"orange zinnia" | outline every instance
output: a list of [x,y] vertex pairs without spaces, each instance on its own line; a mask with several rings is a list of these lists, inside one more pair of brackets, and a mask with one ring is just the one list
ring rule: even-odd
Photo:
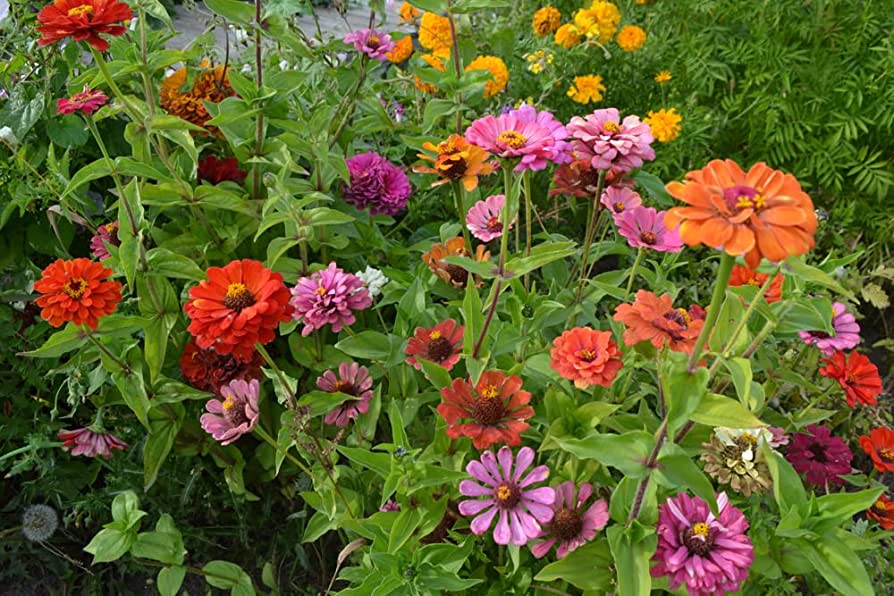
[[42,271],[42,278],[34,283],[34,289],[42,295],[35,302],[42,308],[41,317],[54,327],[59,327],[69,321],[78,325],[85,324],[92,329],[97,329],[98,319],[115,311],[117,305],[121,300],[121,283],[106,279],[112,274],[112,270],[85,258],[77,258],[69,261],[59,259],[48,266]]
[[674,351],[691,353],[704,324],[703,320],[695,309],[674,308],[670,294],[665,294],[659,297],[653,293],[645,290],[639,290],[633,305],[625,304],[619,305],[613,318],[627,326],[623,338],[626,346],[632,346],[643,341],[650,341],[657,349],[666,344]]
[[[229,83],[228,74],[223,65],[212,68],[206,60],[200,66],[200,70],[196,75],[191,89],[183,92],[180,88],[186,83],[187,71],[185,67],[179,69],[164,79],[160,94],[161,107],[168,113],[188,121],[195,125],[204,127],[211,118],[203,102],[219,103],[228,97],[235,96],[235,92]],[[209,131],[216,135],[219,131],[214,127],[207,127]]]
[[868,518],[876,521],[886,530],[894,530],[894,500],[890,499],[887,495],[883,493],[870,508],[866,513]]
[[[740,265],[734,265],[730,277],[728,285],[734,287],[746,285],[750,285],[759,288],[763,286],[769,277],[769,274],[761,273]],[[764,297],[767,303],[772,303],[777,302],[781,299],[783,278],[782,274],[777,274],[771,282],[766,291]]]
[[56,0],[53,4],[44,7],[38,15],[37,19],[40,24],[36,29],[42,34],[38,45],[43,46],[58,42],[70,36],[76,41],[85,41],[97,51],[106,51],[110,43],[99,35],[102,34],[119,36],[125,33],[126,29],[122,22],[133,18],[133,12],[129,6],[116,0]]
[[432,162],[435,166],[420,165],[413,168],[413,172],[439,175],[442,178],[431,185],[436,186],[449,182],[460,180],[467,191],[472,191],[477,187],[479,176],[492,174],[499,165],[494,161],[487,161],[490,157],[490,153],[483,149],[467,142],[461,135],[451,134],[447,140],[435,145],[429,142],[423,143],[423,148],[436,154],[434,158],[423,153],[417,154],[419,158]]
[[776,262],[807,253],[815,244],[813,235],[818,225],[813,204],[794,176],[770,168],[763,163],[757,163],[746,173],[733,160],[713,160],[703,169],[687,173],[685,182],[670,182],[666,188],[670,194],[688,205],[669,209],[665,219],[666,225],[672,229],[679,225],[680,236],[690,246],[702,244],[723,250],[732,256],[745,255],[746,265],[755,270],[763,257]]
[[[465,240],[461,237],[455,237],[448,240],[445,244],[435,243],[427,253],[423,254],[422,258],[431,271],[446,282],[463,289],[467,284],[469,272],[458,265],[445,263],[441,260],[449,256],[470,256],[465,246]],[[490,252],[486,251],[484,245],[480,245],[475,249],[475,261],[487,261],[490,257]]]
[[620,353],[610,331],[601,331],[586,327],[576,327],[565,332],[554,340],[550,355],[551,359],[550,366],[563,378],[572,380],[577,388],[584,389],[592,385],[610,386],[622,366]]

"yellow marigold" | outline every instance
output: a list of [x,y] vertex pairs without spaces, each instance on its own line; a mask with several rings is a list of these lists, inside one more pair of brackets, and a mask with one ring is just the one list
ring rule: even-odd
[[654,79],[657,83],[662,84],[669,82],[672,78],[671,72],[667,70],[662,70],[655,75]]
[[420,10],[416,8],[407,2],[403,2],[399,10],[400,18],[401,22],[410,22],[417,18],[421,14]]
[[580,32],[588,38],[596,38],[600,44],[607,44],[612,38],[617,30],[621,17],[619,10],[615,4],[601,0],[595,0],[589,8],[578,10],[574,17],[575,24]]
[[449,18],[426,11],[422,16],[420,23],[418,36],[420,44],[425,48],[432,51],[445,50],[449,50],[452,45],[452,38]]
[[603,92],[607,91],[603,83],[603,78],[599,75],[575,76],[574,83],[567,92],[567,95],[574,101],[581,104],[597,103],[603,99]]
[[[421,59],[431,67],[441,72],[446,72],[445,62],[448,57],[449,59],[449,51],[443,56],[439,56],[433,53],[425,54],[420,55]],[[414,83],[417,89],[423,93],[430,94],[437,92],[437,86],[431,83],[424,82],[417,74]]]
[[386,55],[389,61],[393,63],[398,64],[405,62],[413,54],[413,41],[412,36],[406,35],[395,43],[395,46],[392,51],[388,52]]
[[540,37],[544,37],[553,33],[559,28],[561,19],[561,14],[559,10],[549,5],[535,11],[532,22],[532,27],[536,35]]
[[567,49],[569,49],[580,43],[581,37],[581,31],[573,24],[563,24],[556,32],[554,39],[557,44]]
[[647,36],[646,32],[641,27],[633,25],[629,25],[623,27],[618,34],[616,41],[621,49],[628,52],[636,51],[644,46]]
[[[222,65],[212,68],[207,61],[203,61],[198,72],[194,78],[192,88],[188,90],[180,90],[186,82],[187,74],[187,67],[182,67],[163,80],[161,88],[160,99],[161,107],[169,114],[179,117],[203,128],[211,117],[204,105],[204,101],[218,103],[229,97],[237,95],[229,83],[227,71]],[[209,131],[216,135],[220,132],[214,127],[207,127]]]
[[666,143],[672,141],[677,138],[681,130],[681,117],[676,111],[674,107],[668,110],[662,109],[658,111],[649,111],[647,116],[643,121],[650,126],[652,134],[659,142]]
[[509,78],[509,72],[507,66],[501,58],[494,56],[480,56],[471,61],[465,69],[467,72],[473,70],[486,70],[490,72],[493,78],[485,83],[484,97],[488,98],[498,94],[506,88]]

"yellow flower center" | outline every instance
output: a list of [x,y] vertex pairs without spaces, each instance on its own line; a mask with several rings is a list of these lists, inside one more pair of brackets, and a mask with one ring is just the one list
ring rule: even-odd
[[619,201],[614,203],[614,208],[616,213],[620,213],[624,212],[625,208],[625,204]]
[[499,389],[494,385],[487,385],[479,392],[481,396],[488,399],[492,399],[497,397],[499,393]]
[[742,433],[744,434],[740,437],[743,442],[748,442],[753,446],[757,445],[758,440],[757,437],[749,433]]
[[887,507],[885,502],[880,499],[875,502],[874,507],[876,509],[883,512],[886,511]]
[[584,348],[586,349],[581,349],[578,353],[578,357],[582,360],[589,362],[593,361],[597,356],[597,351],[589,349]]
[[371,35],[368,39],[368,45],[373,48],[377,48],[380,44],[381,41],[380,38],[374,35]]
[[502,485],[497,489],[496,494],[497,498],[502,501],[505,501],[509,499],[512,493],[511,488],[505,485]]
[[321,285],[315,291],[316,294],[321,296],[325,294],[326,294],[327,291],[325,287]]
[[440,339],[442,335],[440,331],[436,330],[429,332],[429,339],[431,340],[435,340]]
[[762,284],[757,278],[753,277],[752,278],[748,280],[747,284],[756,287],[760,287]]
[[683,308],[678,308],[674,310],[676,310],[682,317],[684,321],[687,328],[691,324],[692,320],[687,310]]
[[709,525],[703,522],[699,522],[692,526],[691,530],[693,534],[704,537],[708,536],[710,529]]
[[82,278],[75,278],[68,281],[64,284],[62,289],[65,294],[74,299],[80,299],[86,291],[88,287],[87,282]]
[[603,130],[610,133],[616,133],[620,132],[621,128],[619,124],[611,121],[606,121],[603,126]]
[[497,138],[497,142],[502,143],[513,149],[518,149],[524,146],[527,140],[526,137],[517,131],[513,130],[507,130],[500,133]]
[[227,395],[224,400],[222,404],[222,408],[226,411],[231,410],[236,405],[236,401],[232,395]]
[[93,6],[89,5],[82,5],[70,9],[67,13],[68,17],[80,17],[93,14],[94,10]]
[[334,385],[333,392],[351,393],[354,387],[352,383],[344,380],[338,380]]
[[883,448],[878,451],[880,458],[888,462],[894,462],[894,449],[888,448]]

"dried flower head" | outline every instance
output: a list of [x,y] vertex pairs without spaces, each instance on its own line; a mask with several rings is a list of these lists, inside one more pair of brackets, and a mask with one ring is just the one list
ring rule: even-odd
[[58,528],[59,521],[57,512],[51,507],[46,505],[39,504],[30,506],[24,511],[22,518],[22,533],[27,540],[40,543],[45,542],[50,539]]

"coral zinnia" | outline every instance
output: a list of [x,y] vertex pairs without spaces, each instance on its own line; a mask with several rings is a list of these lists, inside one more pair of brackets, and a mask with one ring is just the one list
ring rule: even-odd
[[890,499],[886,494],[882,494],[866,512],[867,518],[877,521],[885,530],[894,530],[894,500]]
[[864,355],[858,352],[851,352],[848,356],[841,352],[835,352],[832,357],[823,360],[824,367],[819,369],[819,373],[826,377],[835,379],[845,391],[847,403],[852,408],[858,404],[874,406],[877,402],[877,396],[882,393],[883,388],[877,367]]
[[670,108],[669,110],[663,109],[657,111],[649,111],[646,118],[643,121],[650,126],[651,132],[655,139],[662,143],[666,143],[672,141],[677,138],[681,130],[681,116],[676,112],[675,108]]
[[807,481],[815,486],[838,485],[843,485],[844,481],[839,475],[851,473],[851,462],[853,455],[846,443],[841,439],[832,435],[830,430],[826,427],[812,424],[807,426],[804,433],[793,433],[791,442],[786,451],[786,458],[797,472],[805,475]]
[[202,349],[194,341],[190,340],[185,346],[179,362],[182,375],[191,385],[202,391],[213,393],[218,393],[221,387],[236,379],[250,380],[261,378],[262,357],[255,351],[251,359],[244,362],[237,359],[231,354],[220,354],[212,349]]
[[[487,199],[477,202],[470,208],[466,217],[466,224],[471,234],[480,241],[487,242],[502,236],[503,232],[503,224],[500,218],[502,210],[505,204],[505,194],[490,195]],[[509,228],[511,229],[514,222],[510,222]]]
[[225,446],[234,442],[243,435],[251,432],[257,424],[259,417],[258,403],[259,393],[259,381],[255,379],[248,381],[238,379],[230,382],[220,388],[220,395],[224,401],[213,398],[206,403],[207,412],[201,416],[200,421],[202,428]]
[[487,151],[470,143],[464,138],[457,134],[453,134],[437,145],[427,142],[422,145],[423,149],[435,153],[435,158],[423,153],[416,154],[419,158],[433,163],[433,166],[419,165],[413,168],[413,172],[437,175],[441,178],[433,183],[432,187],[453,181],[461,181],[465,190],[471,191],[477,188],[479,176],[492,174],[499,164],[494,161],[489,161],[490,155]]
[[597,532],[604,528],[609,519],[608,506],[604,499],[599,499],[584,510],[587,502],[594,492],[590,483],[582,483],[577,490],[577,495],[575,500],[575,485],[573,481],[566,481],[555,487],[555,498],[552,506],[554,511],[553,519],[536,538],[541,541],[529,546],[532,553],[538,559],[546,555],[555,543],[559,542],[556,556],[560,559],[584,544],[594,539]]
[[571,119],[567,128],[572,138],[575,158],[590,160],[593,168],[599,170],[606,170],[613,168],[623,172],[628,172],[643,165],[644,161],[656,159],[651,144],[654,139],[648,125],[641,122],[638,117],[633,115],[627,116],[621,122],[619,111],[615,108],[599,109],[584,117],[576,116]]
[[400,64],[409,59],[412,54],[414,49],[412,35],[406,35],[395,43],[393,48],[386,54],[388,60],[395,64]]
[[126,29],[122,22],[133,18],[133,12],[129,6],[116,0],[55,0],[53,4],[44,7],[38,15],[37,19],[40,24],[36,30],[42,34],[38,45],[43,46],[58,42],[70,36],[76,41],[85,41],[97,51],[106,51],[110,43],[100,35],[120,36],[125,33]]
[[464,435],[471,438],[476,449],[485,449],[494,444],[516,446],[521,443],[520,433],[530,427],[524,420],[534,416],[534,409],[528,405],[532,394],[522,390],[522,380],[517,376],[508,376],[502,371],[493,370],[482,373],[478,382],[473,388],[465,379],[455,379],[451,385],[440,390],[444,401],[436,409],[447,423],[446,435],[454,440]]
[[430,328],[416,327],[414,336],[409,339],[405,351],[408,357],[405,362],[413,366],[418,370],[423,369],[417,359],[424,359],[435,363],[450,371],[460,359],[465,328],[452,319],[448,319]]
[[340,427],[347,426],[350,421],[359,415],[367,412],[373,394],[372,387],[373,381],[367,368],[355,363],[342,362],[339,366],[337,375],[331,370],[325,371],[316,381],[317,386],[320,390],[332,393],[340,392],[357,398],[342,403],[327,414],[324,419],[326,424],[333,424]]
[[551,5],[547,5],[537,10],[534,15],[532,21],[532,28],[535,34],[540,37],[544,37],[553,33],[559,28],[561,21],[561,15],[560,11]]
[[[205,60],[200,66],[200,70],[195,75],[191,89],[187,91],[181,91],[187,79],[187,67],[182,67],[163,80],[161,88],[160,99],[161,107],[169,114],[177,116],[198,126],[204,127],[211,118],[203,102],[219,103],[228,97],[235,96],[235,92],[230,85],[227,69],[222,65],[212,68]],[[218,134],[216,127],[205,127],[213,134]]]
[[213,155],[209,155],[198,161],[197,176],[198,183],[207,182],[215,186],[225,181],[231,181],[237,184],[242,184],[247,176],[247,172],[239,168],[239,163],[236,157],[231,157],[220,159]]
[[652,560],[655,564],[650,570],[653,577],[667,576],[670,588],[674,590],[685,584],[690,596],[713,596],[739,590],[747,577],[754,558],[754,551],[751,540],[746,534],[748,523],[742,512],[731,504],[726,494],[722,493],[717,496],[718,517],[712,514],[707,502],[702,499],[682,493],[659,506],[658,535],[658,546]]
[[610,331],[601,331],[586,327],[576,327],[564,332],[553,341],[553,347],[550,352],[550,366],[563,378],[573,381],[576,387],[584,389],[592,385],[607,387],[611,385],[618,372],[623,366],[619,351]]
[[99,318],[114,312],[121,299],[121,283],[106,279],[112,275],[112,270],[85,258],[78,258],[71,260],[58,259],[43,270],[41,279],[35,282],[34,289],[42,295],[36,299],[36,304],[42,308],[41,317],[54,327],[60,327],[66,322],[72,322],[77,325],[85,324],[91,329],[97,329]]
[[224,267],[210,267],[206,273],[208,278],[189,290],[190,299],[183,308],[191,320],[188,330],[194,337],[197,345],[205,349],[210,348],[221,354],[231,354],[242,362],[250,362],[255,356],[255,343],[267,344],[273,340],[278,323],[288,321],[292,312],[289,302],[289,292],[283,282],[282,275],[271,271],[255,260],[245,259],[233,261]]
[[112,458],[113,450],[125,450],[129,445],[110,433],[100,432],[85,428],[79,428],[71,431],[65,430],[58,432],[58,438],[63,441],[62,448],[66,451],[70,451],[73,456],[83,455],[91,458],[101,456],[108,460]]
[[642,198],[638,193],[629,188],[622,186],[612,185],[605,189],[599,202],[610,211],[614,216],[618,216],[629,210],[642,206]]
[[507,66],[501,58],[494,56],[479,56],[474,59],[466,66],[465,71],[484,70],[488,71],[493,76],[485,83],[484,96],[486,98],[492,97],[505,89],[508,83],[509,77],[509,72]]
[[619,305],[613,318],[627,326],[623,337],[626,345],[631,346],[643,341],[650,341],[657,349],[667,343],[671,350],[687,353],[691,352],[704,324],[704,320],[693,315],[692,309],[674,308],[670,294],[665,294],[660,297],[646,290],[638,290],[633,305],[625,304]]
[[85,85],[82,91],[73,95],[69,98],[60,98],[57,102],[57,114],[68,115],[73,113],[79,111],[87,115],[91,115],[107,102],[109,99],[102,90],[91,90]]
[[872,459],[876,469],[880,472],[894,472],[894,430],[887,428],[877,428],[871,430],[869,436],[864,435],[859,438],[859,443],[862,448]]
[[343,195],[346,201],[359,209],[369,208],[371,215],[382,214],[392,216],[404,209],[412,190],[409,180],[401,169],[376,152],[366,152],[347,159],[346,163],[350,174],[350,183],[343,188]]
[[687,173],[685,182],[669,182],[666,187],[670,194],[688,205],[669,209],[665,221],[670,228],[680,225],[681,238],[691,247],[701,244],[723,250],[732,256],[745,255],[746,264],[753,269],[757,268],[762,258],[777,262],[807,253],[815,244],[813,236],[817,226],[817,220],[811,199],[803,190],[795,177],[770,168],[763,163],[756,164],[746,173],[732,160],[713,160],[703,169]]
[[448,18],[431,12],[427,12],[422,15],[419,26],[418,37],[420,44],[425,48],[435,53],[449,51],[452,45],[453,39],[451,32],[450,22]]
[[618,226],[619,234],[627,239],[628,244],[632,247],[649,249],[659,252],[678,252],[682,250],[683,243],[677,230],[668,229],[664,222],[665,211],[658,212],[652,207],[638,206],[623,212],[615,216],[615,222]]
[[[728,285],[734,287],[746,285],[750,285],[759,288],[763,286],[769,277],[769,274],[760,273],[746,267],[737,264],[733,266]],[[767,288],[764,294],[764,298],[768,304],[780,301],[782,294],[783,274],[777,274]]]
[[395,46],[389,34],[379,32],[374,29],[358,29],[347,34],[343,40],[345,44],[353,45],[356,50],[365,54],[376,61],[384,62],[388,60],[387,54],[393,50]]
[[855,348],[860,342],[860,327],[853,314],[847,312],[846,305],[840,302],[834,302],[832,306],[833,310],[832,317],[832,326],[834,331],[832,335],[822,331],[799,331],[798,336],[809,345],[815,345],[826,356],[830,356],[835,352]]
[[[470,256],[465,246],[465,240],[461,237],[455,237],[447,240],[445,244],[435,243],[428,252],[422,255],[422,259],[433,273],[446,282],[458,288],[465,288],[468,280],[469,272],[460,266],[443,262],[444,258],[450,256]],[[485,249],[484,245],[480,245],[476,248],[474,259],[480,262],[486,262],[490,257],[490,252]]]
[[549,474],[549,468],[544,465],[538,466],[525,475],[534,460],[534,451],[529,447],[521,447],[515,459],[509,447],[502,447],[496,456],[492,451],[483,451],[480,461],[472,460],[465,469],[476,480],[462,480],[459,485],[459,493],[472,498],[459,503],[459,512],[466,516],[475,516],[470,525],[471,531],[477,535],[484,534],[491,526],[495,517],[499,515],[493,534],[494,542],[503,545],[511,543],[520,546],[539,536],[541,531],[540,525],[550,522],[553,518],[554,489],[550,487],[531,488],[534,484],[545,481]]
[[575,76],[574,82],[567,91],[566,95],[576,102],[585,105],[592,103],[597,103],[603,99],[603,93],[607,90],[600,75]]
[[539,112],[530,105],[524,104],[518,108],[496,117],[487,116],[474,121],[466,131],[465,138],[470,142],[503,158],[520,159],[514,171],[532,170],[536,171],[545,169],[550,162],[559,164],[571,161],[569,154],[570,145],[566,140],[568,133],[566,129],[550,112],[544,111]]
[[354,311],[364,310],[373,303],[362,280],[353,274],[345,272],[332,261],[327,268],[300,279],[291,291],[292,297],[290,302],[294,309],[294,319],[303,321],[302,337],[328,324],[332,326],[332,331],[338,333],[346,326],[352,325],[356,320]]
[[616,42],[621,49],[628,52],[633,52],[642,48],[646,41],[647,37],[645,30],[638,26],[632,25],[628,25],[621,28],[616,37]]
[[101,261],[105,260],[111,256],[109,251],[106,245],[121,246],[117,234],[119,227],[118,220],[107,224],[101,225],[97,228],[97,232],[91,239],[90,246],[92,254]]

